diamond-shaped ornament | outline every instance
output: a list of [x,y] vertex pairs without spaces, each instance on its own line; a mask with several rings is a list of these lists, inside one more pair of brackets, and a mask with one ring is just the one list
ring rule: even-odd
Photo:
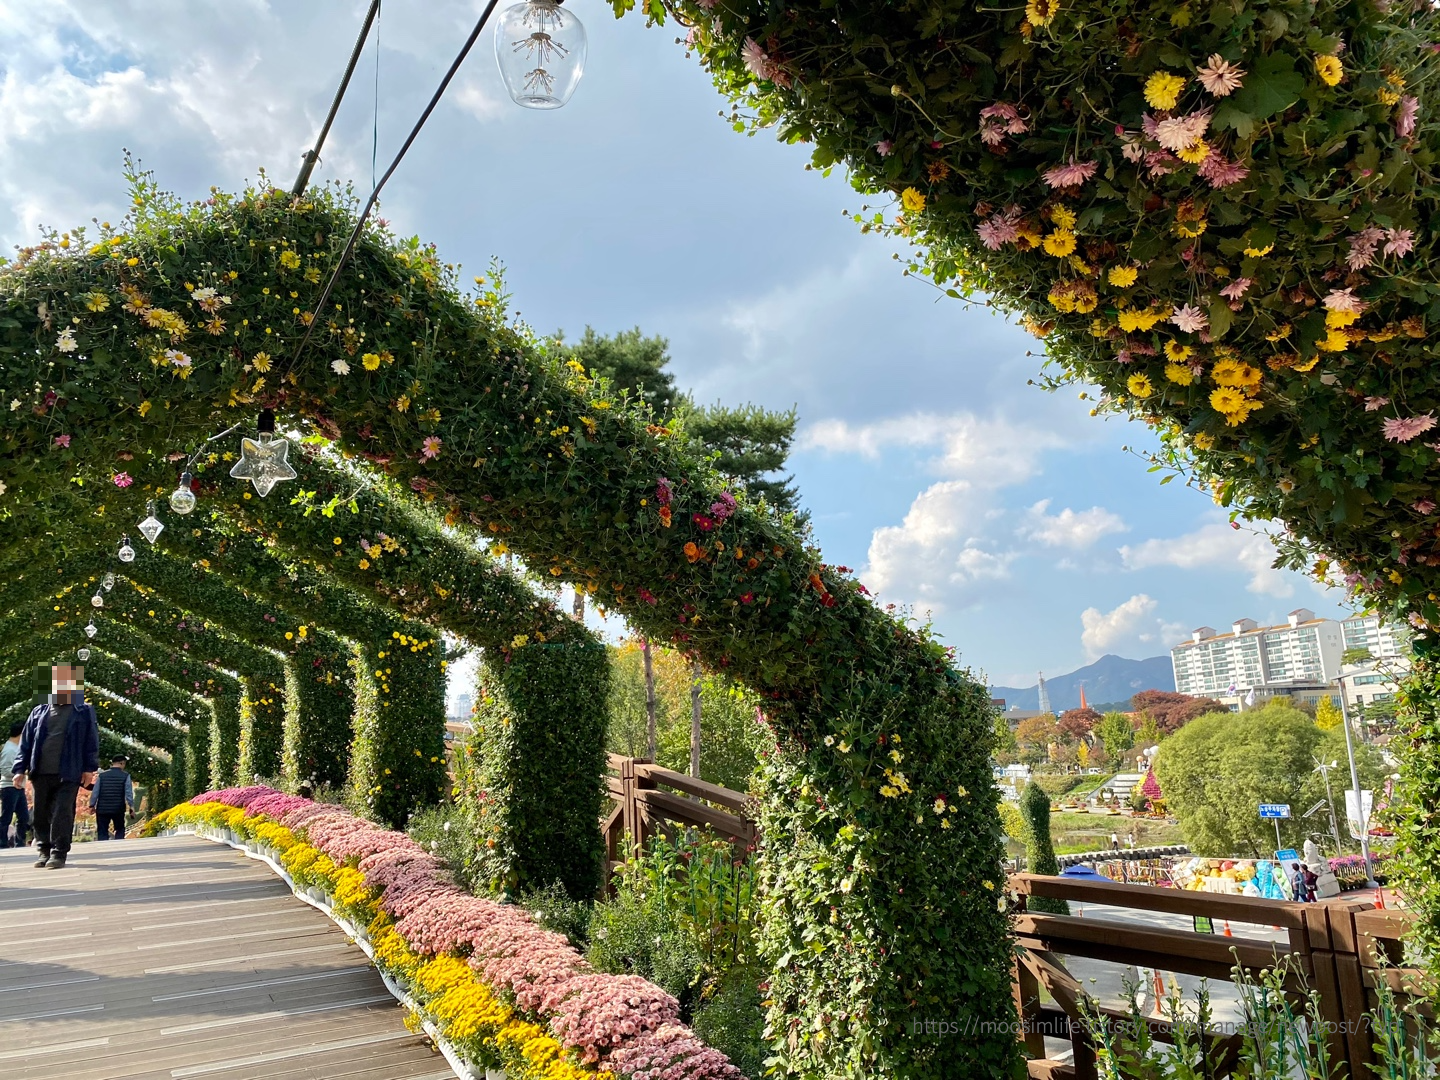
[[155,515],[155,504],[152,500],[147,502],[147,517],[139,523],[138,527],[140,532],[149,543],[153,544],[163,530],[165,526]]
[[98,633],[98,628],[93,621],[88,623],[84,629],[84,631],[88,638],[93,639]]
[[234,478],[251,481],[258,496],[265,497],[277,482],[296,478],[298,474],[287,460],[290,444],[286,438],[270,438],[263,435],[258,439],[242,438],[240,459],[231,470],[229,475]]

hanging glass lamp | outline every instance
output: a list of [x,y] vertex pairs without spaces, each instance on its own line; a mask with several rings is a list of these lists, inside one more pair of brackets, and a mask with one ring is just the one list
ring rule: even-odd
[[495,33],[496,58],[502,77],[513,100],[523,107],[542,110],[560,108],[570,99],[583,73],[587,49],[587,35],[579,18],[554,0],[530,0],[508,8],[501,17]]
[[195,508],[197,500],[192,488],[192,473],[184,472],[181,476],[177,487],[169,498],[170,507],[178,514],[186,515],[192,512]]
[[130,544],[128,536],[124,536],[117,553],[119,560],[123,563],[131,563],[135,560],[136,554],[135,550]]
[[141,533],[149,543],[153,544],[163,530],[165,525],[156,517],[156,506],[154,500],[148,500],[147,505],[147,517],[139,523],[138,528]]

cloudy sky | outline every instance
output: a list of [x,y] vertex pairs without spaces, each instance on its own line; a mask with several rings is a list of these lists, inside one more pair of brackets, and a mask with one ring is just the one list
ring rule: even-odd
[[[982,309],[969,308],[901,275],[893,250],[843,217],[862,203],[841,175],[807,171],[804,149],[735,134],[719,114],[725,105],[669,27],[647,29],[639,16],[617,22],[597,0],[570,0],[590,32],[588,70],[571,104],[552,114],[519,109],[505,97],[487,31],[386,193],[381,214],[479,273],[493,256],[504,262],[516,307],[535,328],[610,332],[635,326],[669,338],[678,382],[701,399],[799,408],[802,434],[792,464],[826,558],[854,568],[884,601],[911,604],[994,683],[1029,685],[1037,669],[1061,674],[1110,651],[1135,658],[1162,653],[1191,627],[1247,617],[1275,621],[1299,604],[1337,615],[1342,597],[1270,568],[1272,552],[1263,536],[1233,530],[1208,499],[1176,482],[1164,487],[1124,445],[1147,446],[1141,425],[1093,419],[1074,391],[1051,395],[1026,384],[1042,363],[1033,338]],[[39,224],[66,226],[123,215],[122,151],[128,147],[171,189],[189,197],[239,185],[262,170],[287,187],[322,120],[366,6],[363,1],[0,0],[0,245],[31,241]],[[471,0],[387,0],[315,179],[371,184],[373,149],[382,172],[479,13]]]

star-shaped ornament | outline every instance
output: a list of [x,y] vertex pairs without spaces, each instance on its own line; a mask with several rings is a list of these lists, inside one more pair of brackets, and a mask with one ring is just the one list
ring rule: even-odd
[[242,438],[240,459],[231,470],[229,475],[234,478],[251,481],[257,494],[262,497],[266,496],[277,482],[296,478],[298,474],[287,460],[290,443],[284,438],[268,438],[262,435],[259,440]]

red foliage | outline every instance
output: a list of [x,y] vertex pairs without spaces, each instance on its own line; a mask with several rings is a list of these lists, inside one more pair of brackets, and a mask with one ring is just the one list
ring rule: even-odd
[[1163,733],[1170,734],[1199,716],[1214,712],[1228,712],[1227,706],[1213,699],[1157,690],[1145,690],[1132,696],[1132,708],[1136,713],[1151,716]]

